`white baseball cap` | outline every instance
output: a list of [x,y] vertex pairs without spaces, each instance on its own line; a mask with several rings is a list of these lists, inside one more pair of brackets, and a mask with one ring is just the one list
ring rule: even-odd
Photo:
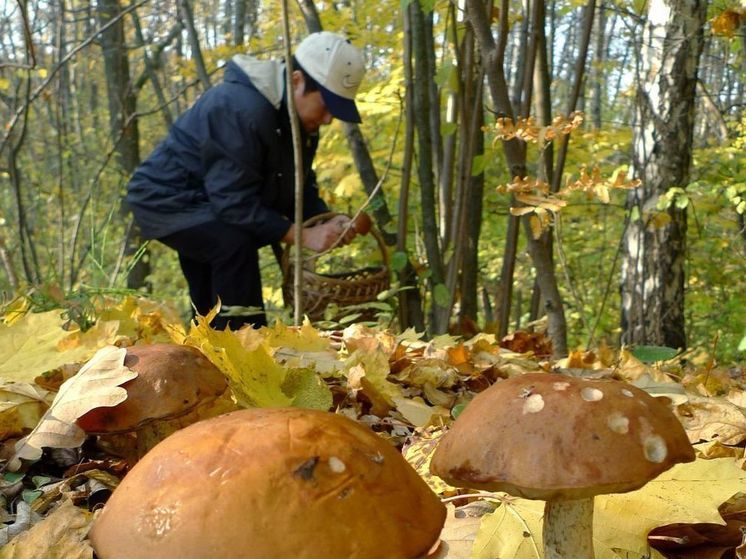
[[311,34],[302,41],[295,52],[295,58],[300,65],[318,84],[323,100],[332,115],[342,121],[361,123],[361,118],[354,100],[365,71],[363,54],[345,38],[334,33],[324,31]]

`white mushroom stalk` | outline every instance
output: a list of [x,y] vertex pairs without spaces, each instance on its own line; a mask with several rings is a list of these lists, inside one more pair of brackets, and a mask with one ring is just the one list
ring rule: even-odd
[[592,531],[594,503],[594,498],[590,497],[586,499],[549,501],[545,504],[543,535],[544,555],[545,559],[594,559]]

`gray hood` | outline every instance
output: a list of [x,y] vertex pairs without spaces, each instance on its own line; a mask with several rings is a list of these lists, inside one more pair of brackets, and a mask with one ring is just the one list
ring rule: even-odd
[[260,60],[251,56],[243,54],[237,54],[232,57],[232,61],[247,75],[257,90],[278,110],[282,100],[285,87],[284,62],[273,60]]

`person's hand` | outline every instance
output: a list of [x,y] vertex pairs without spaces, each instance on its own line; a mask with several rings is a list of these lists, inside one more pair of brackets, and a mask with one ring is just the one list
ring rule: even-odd
[[[310,227],[302,228],[302,243],[303,247],[319,252],[323,252],[334,246],[342,246],[347,244],[353,240],[357,234],[350,221],[350,217],[343,215],[337,215],[328,221]],[[292,244],[295,242],[295,226],[293,223],[282,240],[287,243]]]
[[340,214],[333,217],[328,223],[333,223],[337,224],[339,234],[344,233],[343,239],[339,244],[340,247],[350,243],[355,238],[358,233],[354,225],[349,216]]
[[355,232],[351,227],[347,229],[347,224],[350,220],[345,216],[336,216],[339,217],[345,217],[344,221],[335,218],[327,222],[303,229],[302,236],[303,246],[317,252],[322,252],[327,250],[334,246],[342,246],[349,243],[355,236]]

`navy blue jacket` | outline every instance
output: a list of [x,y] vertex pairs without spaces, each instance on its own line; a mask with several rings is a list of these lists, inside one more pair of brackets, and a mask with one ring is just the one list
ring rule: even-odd
[[[223,83],[208,90],[175,122],[167,136],[134,173],[129,183],[126,199],[145,238],[156,239],[215,219],[247,230],[263,245],[280,240],[286,233],[294,216],[294,167],[291,129],[285,100],[274,105],[254,85],[242,67],[232,61],[227,64]],[[318,143],[318,136],[303,133],[304,197],[304,219],[328,210],[319,196],[314,173],[311,167]]]

